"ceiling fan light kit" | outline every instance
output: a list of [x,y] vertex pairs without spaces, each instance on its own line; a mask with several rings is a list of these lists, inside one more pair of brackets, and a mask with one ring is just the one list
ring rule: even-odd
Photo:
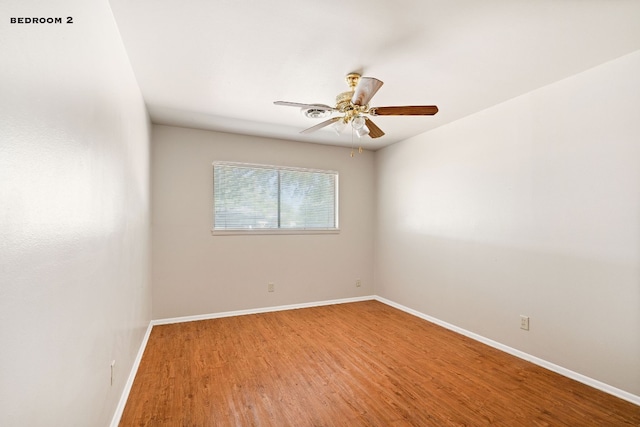
[[346,127],[346,122],[343,120],[338,120],[340,121],[336,121],[333,125],[333,128],[339,136]]
[[368,134],[371,138],[378,138],[384,136],[384,132],[367,116],[412,116],[433,115],[438,112],[438,107],[433,105],[429,106],[407,106],[369,107],[369,102],[384,83],[380,80],[370,77],[363,77],[357,73],[350,73],[345,77],[350,90],[339,94],[336,98],[336,107],[331,107],[324,104],[310,104],[282,101],[275,101],[275,105],[299,107],[305,117],[316,119],[328,117],[335,112],[344,115],[337,117],[333,117],[300,132],[304,134],[311,133],[332,124],[335,131],[340,134],[349,122],[359,138]]
[[365,120],[363,116],[359,115],[355,117],[354,117],[351,122],[352,127],[357,130],[362,129],[365,125]]
[[362,137],[370,134],[369,129],[365,126],[355,130],[356,135],[360,138]]

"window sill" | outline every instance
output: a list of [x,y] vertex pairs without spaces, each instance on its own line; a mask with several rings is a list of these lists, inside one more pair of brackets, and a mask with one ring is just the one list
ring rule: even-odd
[[330,234],[339,234],[341,229],[239,229],[235,230],[211,230],[211,236],[248,235],[307,235]]

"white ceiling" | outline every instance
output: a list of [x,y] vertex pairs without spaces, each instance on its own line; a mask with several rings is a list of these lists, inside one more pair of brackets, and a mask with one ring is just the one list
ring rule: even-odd
[[351,132],[338,136],[329,127],[308,136],[298,132],[321,121],[304,118],[297,108],[272,105],[277,100],[334,105],[336,94],[348,90],[343,76],[355,70],[386,82],[373,99],[370,106],[437,104],[441,111],[433,117],[376,117],[374,121],[387,134],[379,139],[364,138],[355,144],[374,150],[429,130],[602,63],[640,49],[640,0],[392,0],[325,0],[316,2],[295,0],[109,0],[152,121],[156,123],[343,146],[351,146]]

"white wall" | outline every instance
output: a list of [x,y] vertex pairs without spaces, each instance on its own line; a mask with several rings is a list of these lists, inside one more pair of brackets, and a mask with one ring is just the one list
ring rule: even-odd
[[[149,123],[140,94],[107,2],[78,0],[25,2],[4,0],[0,5],[0,59],[0,290],[0,426],[105,426],[110,422],[150,318],[149,229]],[[10,16],[73,17],[74,24],[10,25]],[[110,385],[110,361],[116,360],[114,385]]]
[[[375,264],[375,288],[377,294],[450,323],[626,391],[640,396],[640,118],[640,52],[636,52],[422,135],[376,152],[377,210]],[[519,330],[520,314],[531,316],[531,331]]]
[[[152,153],[153,315],[154,319],[266,307],[368,295],[373,294],[373,227],[374,185],[373,153],[366,151],[351,158],[350,149],[165,126],[153,125]],[[230,161],[334,170],[339,172],[340,187],[339,200],[341,233],[325,235],[280,235],[212,236],[213,161]],[[275,292],[267,293],[267,282],[275,282]],[[360,288],[355,287],[356,278],[363,280]]]

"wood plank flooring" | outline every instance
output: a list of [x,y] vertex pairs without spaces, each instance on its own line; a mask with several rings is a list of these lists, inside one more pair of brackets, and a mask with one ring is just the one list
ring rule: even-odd
[[640,407],[566,378],[376,301],[354,303],[158,326],[153,329],[119,426],[484,426],[640,426]]

